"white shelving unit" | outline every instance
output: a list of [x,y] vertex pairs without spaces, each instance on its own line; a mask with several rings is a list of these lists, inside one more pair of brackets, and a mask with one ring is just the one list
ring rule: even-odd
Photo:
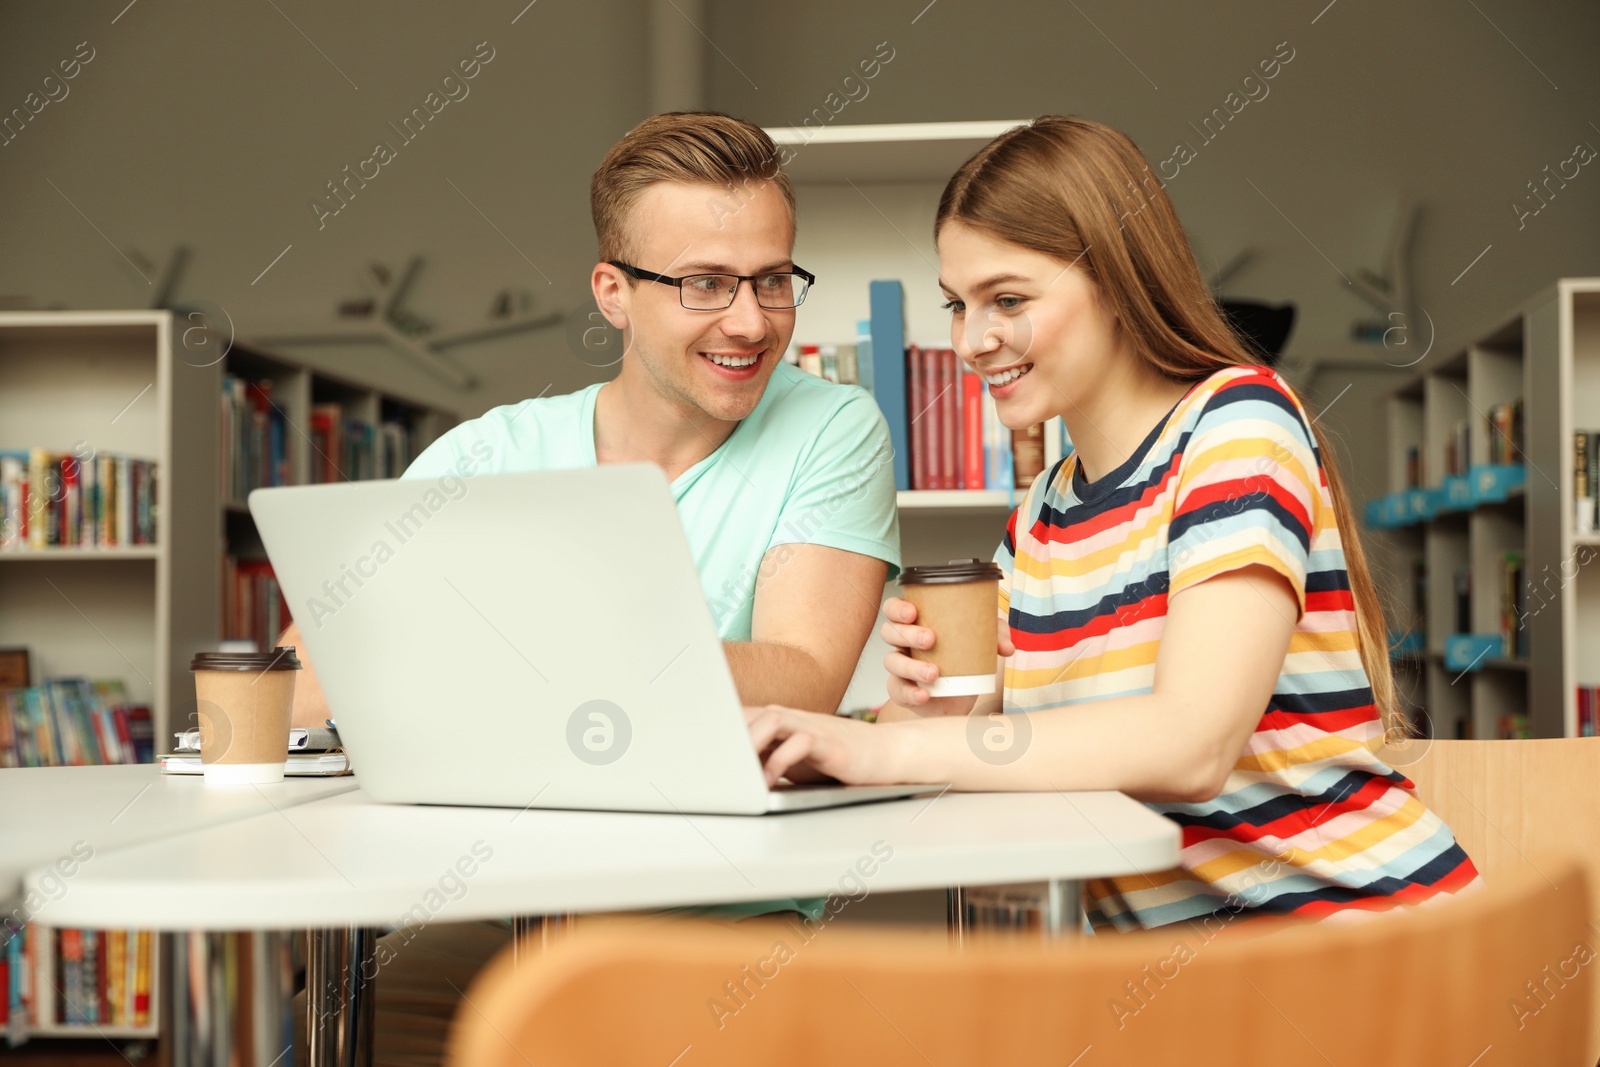
[[[0,450],[43,448],[58,453],[123,455],[155,462],[156,544],[109,548],[49,548],[0,551],[0,646],[27,647],[32,654],[34,678],[73,676],[123,679],[131,701],[149,705],[158,739],[172,721],[175,695],[190,687],[187,662],[190,651],[215,639],[216,554],[207,552],[214,497],[195,497],[186,487],[210,484],[216,433],[214,419],[197,414],[215,411],[215,371],[186,363],[168,311],[0,312]],[[157,1035],[160,1006],[160,953],[152,952],[151,1024],[142,1027],[48,1022],[21,1027],[29,1037],[150,1038]],[[35,957],[44,979],[37,1007],[43,1018],[54,1019],[58,996],[48,980],[55,962],[45,952]],[[49,940],[54,931],[39,925],[28,934]]]
[[[903,282],[906,304],[906,343],[943,348],[950,343],[949,313],[942,309],[933,226],[939,198],[948,179],[965,160],[999,134],[1027,120],[1012,121],[923,123],[766,129],[776,144],[794,150],[785,168],[795,186],[798,214],[795,260],[820,279],[808,293],[797,341],[853,342],[856,322],[866,317],[869,282],[892,277]],[[1022,491],[901,491],[899,495],[903,560],[908,566],[968,558],[990,559],[1003,536],[1006,520]],[[850,708],[880,703],[886,690],[882,660],[888,649],[873,632],[844,702]],[[898,587],[890,584],[883,595],[897,594]]]
[[191,649],[214,639],[217,556],[206,550],[210,498],[195,498],[186,487],[205,480],[214,462],[216,423],[195,413],[214,411],[216,370],[189,365],[176,341],[171,315],[167,311],[0,312],[0,449],[43,448],[66,454],[87,447],[99,453],[153,460],[156,464],[157,543],[115,548],[56,548],[0,552],[0,645],[29,647],[36,678],[77,675],[123,679],[132,701],[149,704],[158,738],[172,723],[174,695],[188,682],[187,663]]
[[[237,343],[223,360],[198,357],[183,348],[170,311],[0,312],[0,450],[42,449],[67,454],[86,446],[96,452],[155,461],[156,544],[109,548],[59,548],[0,550],[0,646],[29,648],[35,677],[123,678],[131,701],[151,705],[158,752],[195,709],[188,663],[194,651],[216,647],[221,624],[221,561],[224,551],[260,546],[244,502],[224,499],[219,409],[223,370],[252,379],[269,378],[292,431],[288,434],[291,474],[297,483],[309,480],[311,405],[337,399],[359,418],[405,420],[418,451],[455,423],[457,416],[433,405],[309,368],[291,357]],[[47,1023],[26,1028],[30,1037],[154,1038],[158,1035],[163,987],[160,951],[152,957],[151,1024],[144,1027]],[[39,1002],[51,1019],[58,999],[53,993]]]

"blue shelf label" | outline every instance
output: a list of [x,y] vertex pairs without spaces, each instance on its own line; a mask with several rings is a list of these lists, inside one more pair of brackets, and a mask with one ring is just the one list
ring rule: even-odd
[[1471,483],[1471,496],[1474,504],[1505,502],[1513,490],[1526,484],[1526,467],[1521,464],[1509,465],[1482,465],[1471,468],[1468,476]]
[[1458,671],[1475,671],[1481,669],[1483,660],[1503,655],[1503,641],[1499,634],[1452,634],[1445,637],[1444,662],[1446,669]]
[[1475,503],[1473,491],[1474,481],[1469,475],[1452,475],[1444,478],[1439,491],[1441,498],[1441,510],[1462,511],[1471,509]]
[[1438,508],[1438,490],[1418,488],[1405,491],[1405,503],[1404,522],[1411,523],[1425,521],[1434,517]]

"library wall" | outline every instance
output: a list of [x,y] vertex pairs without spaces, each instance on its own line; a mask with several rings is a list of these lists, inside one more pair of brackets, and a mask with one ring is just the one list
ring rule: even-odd
[[[337,301],[368,295],[367,264],[427,257],[409,306],[449,330],[483,323],[498,290],[528,290],[535,310],[588,311],[587,273],[594,257],[586,197],[588,177],[606,148],[648,110],[649,13],[639,0],[531,7],[472,1],[441,7],[414,2],[297,9],[233,12],[184,0],[155,7],[63,8],[12,19],[0,44],[0,107],[16,106],[85,41],[95,57],[1,152],[0,293],[76,308],[144,306],[153,269],[177,242],[195,249],[176,295],[225,307],[244,336],[282,317],[328,315]],[[1214,269],[1247,247],[1259,252],[1227,285],[1231,295],[1300,304],[1287,366],[1340,357],[1381,363],[1383,350],[1350,341],[1351,322],[1375,317],[1336,273],[1380,268],[1389,226],[1403,193],[1423,200],[1413,263],[1418,300],[1432,318],[1435,353],[1451,351],[1552,277],[1600,273],[1600,199],[1583,193],[1584,172],[1531,216],[1528,184],[1599,137],[1575,109],[1600,78],[1585,51],[1600,14],[1569,0],[1557,15],[1513,26],[1493,11],[1515,46],[1472,8],[1284,10],[1263,0],[1217,12],[1160,8],[1161,34],[1148,31],[1154,8],[1079,12],[1003,0],[978,12],[951,2],[856,6],[833,0],[782,10],[710,0],[705,9],[707,103],[765,124],[795,125],[818,111],[836,124],[1019,117],[1046,112],[1091,115],[1128,132],[1163,172],[1204,267]],[[384,349],[355,346],[310,351],[307,361],[474,415],[492,404],[578,387],[612,373],[575,358],[562,327],[456,350],[483,385],[460,393]],[[484,41],[495,58],[408,143],[391,130]],[[386,137],[403,145],[338,214],[321,218],[310,206]],[[1208,140],[1196,130],[1259,63],[1292,53],[1266,89]],[[844,82],[884,41],[894,55],[869,82]],[[1358,410],[1344,410],[1337,420],[1356,437]],[[920,245],[928,228],[921,222],[905,233]]]
[[[1000,0],[977,9],[954,2],[862,5],[820,0],[798,17],[790,10],[710,0],[711,37],[726,60],[713,53],[707,72],[711,105],[773,126],[1010,119],[1050,113],[1093,117],[1129,134],[1168,182],[1167,186],[1205,271],[1217,269],[1247,247],[1259,253],[1226,284],[1230,297],[1296,302],[1300,314],[1286,354],[1292,376],[1296,364],[1347,358],[1383,370],[1419,356],[1448,356],[1555,277],[1600,274],[1600,199],[1584,187],[1600,180],[1584,167],[1538,214],[1519,216],[1514,204],[1539,206],[1527,185],[1570,158],[1577,141],[1600,146],[1583,105],[1600,87],[1590,45],[1600,29],[1600,11],[1570,0],[1546,8],[1538,19],[1516,21],[1512,10],[1484,9],[1515,45],[1472,7],[1281,6],[1262,0],[1217,9],[1166,5],[1042,5]],[[1412,247],[1416,300],[1433,321],[1418,323],[1405,353],[1350,340],[1353,320],[1383,319],[1341,279],[1363,267],[1381,273],[1389,229],[1402,196],[1410,194],[1423,206]],[[1239,112],[1206,140],[1202,124],[1260,63],[1279,54],[1294,54]],[[886,41],[895,57],[869,82],[849,76]],[[1339,405],[1338,421],[1360,419],[1359,407]],[[921,243],[932,219],[905,235]],[[1176,146],[1189,145],[1193,158],[1178,164]]]
[[[398,269],[413,254],[426,257],[406,306],[449,332],[484,325],[499,290],[527,291],[533,313],[592,307],[587,278],[595,257],[587,181],[606,149],[647,111],[646,21],[640,4],[621,0],[533,5],[514,23],[520,6],[470,0],[441,6],[417,2],[221,7],[195,0],[169,4],[72,6],[11,15],[0,39],[0,114],[10,113],[84,41],[94,56],[0,151],[0,298],[30,296],[42,307],[117,308],[149,306],[160,261],[180,242],[194,251],[174,295],[220,305],[243,337],[288,319],[332,321],[337,303],[370,295],[369,262]],[[453,350],[482,386],[466,393],[444,385],[403,357],[374,346],[341,346],[303,352],[309,364],[468,414],[545,391],[562,393],[607,375],[572,355],[562,326]],[[395,150],[373,179],[341,186],[349,200],[338,213],[327,183],[367,173],[379,140]],[[418,134],[402,122],[416,108],[437,109]],[[464,60],[479,63],[474,79],[443,81]]]

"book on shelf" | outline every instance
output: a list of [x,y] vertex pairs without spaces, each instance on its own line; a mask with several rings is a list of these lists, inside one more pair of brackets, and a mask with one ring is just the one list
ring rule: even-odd
[[242,559],[229,554],[223,561],[223,613],[221,631],[224,640],[252,640],[258,648],[270,649],[275,645],[277,637],[291,621],[289,609],[270,562],[264,559]]
[[181,933],[172,935],[170,1028],[163,1033],[162,1050],[170,1067],[194,1067],[227,1063],[284,1064],[292,1060],[294,977],[297,966],[296,942],[304,940],[289,932],[270,931],[233,933]]
[[[904,405],[910,423],[903,432],[910,443],[910,488],[915,490],[1026,489],[1041,470],[1051,468],[1072,450],[1064,425],[1058,417],[1045,424],[1013,431],[1000,424],[994,403],[980,375],[967,369],[951,348],[925,348],[914,344],[906,349],[903,373],[907,392]],[[823,351],[832,346],[803,344],[795,346],[791,363],[824,377],[828,365],[820,361]],[[1004,452],[1005,461],[996,463],[996,454]],[[897,434],[891,422],[891,439]],[[842,379],[839,384],[858,384]]]
[[1488,426],[1486,455],[1488,463],[1498,465],[1523,463],[1523,408],[1522,397],[1508,402],[1492,405],[1488,410],[1486,419]]
[[3,1015],[11,1045],[19,1044],[30,1030],[53,1027],[81,1027],[86,1037],[103,1030],[145,1029],[152,1026],[152,991],[154,987],[155,936],[151,931],[101,930],[26,925],[4,928],[4,955],[0,959],[0,971],[5,972]]
[[1501,740],[1512,739],[1530,739],[1532,735],[1527,716],[1521,713],[1508,713],[1500,715],[1496,727],[1496,738]]
[[154,736],[149,706],[130,702],[121,680],[90,680],[82,678],[45,679],[40,685],[0,691],[0,767],[34,767],[146,763],[154,761]]
[[1461,565],[1455,569],[1453,591],[1454,625],[1453,632],[1459,634],[1472,633],[1471,602],[1471,566]]
[[1580,737],[1593,737],[1600,733],[1600,726],[1597,726],[1597,713],[1600,713],[1600,687],[1580,684],[1576,690],[1577,722],[1576,735]]
[[873,392],[888,424],[893,452],[896,489],[903,490],[913,489],[910,466],[911,444],[909,437],[910,422],[907,410],[907,373],[903,297],[903,288],[899,280],[873,280],[869,286],[869,326],[872,360]]
[[376,426],[367,420],[347,415],[343,404],[333,402],[315,404],[311,411],[311,433],[310,482],[321,483],[398,478],[415,456],[411,430],[404,422],[388,418]]
[[1073,450],[1064,425],[1058,417],[1043,425],[1012,431],[1001,424],[986,383],[960,360],[952,348],[904,345],[903,288],[898,281],[872,281],[869,291],[871,318],[858,321],[854,344],[794,343],[784,355],[786,361],[820,378],[867,389],[876,399],[890,431],[897,489],[923,490],[1027,489],[1041,469],[1050,469]]
[[1575,509],[1575,532],[1582,536],[1593,533],[1597,526],[1596,503],[1596,488],[1600,486],[1600,431],[1588,430],[1574,431],[1572,446],[1574,505]]
[[59,453],[37,448],[29,450],[0,452],[0,550],[38,550],[54,548],[112,548],[156,543],[158,512],[156,501],[157,466],[153,461],[88,452]]
[[221,410],[222,467],[224,500],[242,503],[253,489],[291,484],[293,480],[290,464],[287,418],[271,397],[273,384],[269,379],[253,383],[226,373],[222,381]]
[[1462,419],[1455,423],[1446,442],[1443,475],[1448,476],[1466,475],[1470,464],[1470,420]]
[[1518,551],[1507,551],[1502,558],[1502,575],[1500,629],[1502,639],[1503,655],[1510,658],[1526,658],[1528,654],[1528,628],[1522,623],[1526,613],[1525,605],[1524,556]]

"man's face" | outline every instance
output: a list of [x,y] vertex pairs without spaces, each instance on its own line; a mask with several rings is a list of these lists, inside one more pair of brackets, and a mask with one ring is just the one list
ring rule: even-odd
[[[795,309],[760,308],[749,282],[741,282],[732,306],[720,311],[684,309],[676,286],[640,280],[615,292],[624,323],[608,312],[608,318],[628,331],[629,352],[658,393],[692,418],[698,411],[722,421],[740,421],[754,410],[794,331]],[[708,185],[660,182],[648,188],[633,206],[629,223],[634,235],[632,267],[674,277],[706,273],[749,275],[792,269],[793,226],[785,199],[773,184],[764,182],[734,190]]]

